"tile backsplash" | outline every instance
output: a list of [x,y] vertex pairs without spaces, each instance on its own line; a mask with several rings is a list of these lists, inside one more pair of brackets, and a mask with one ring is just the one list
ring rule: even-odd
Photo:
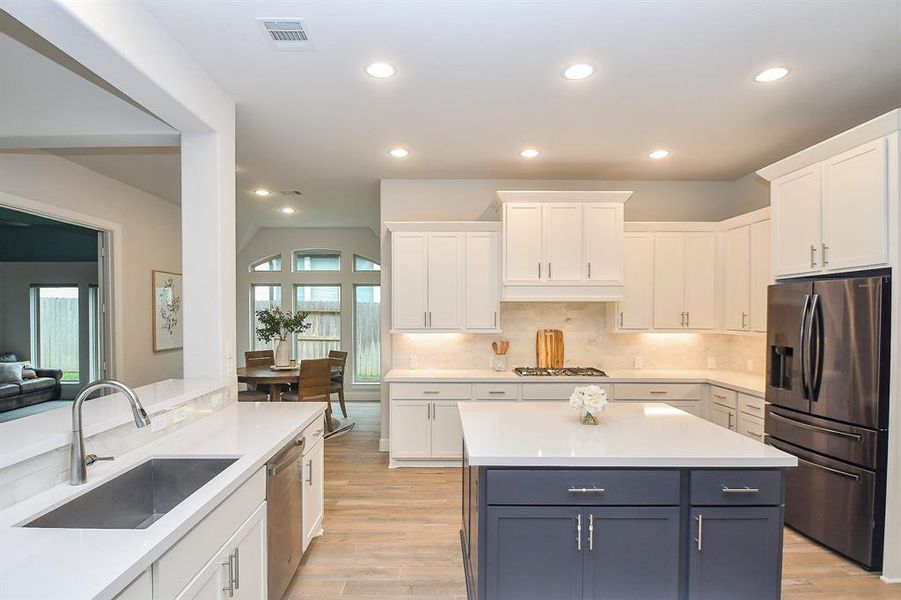
[[709,333],[614,333],[607,328],[605,303],[501,303],[502,334],[393,334],[392,339],[393,367],[402,368],[488,368],[492,352],[490,345],[493,340],[502,337],[511,341],[507,367],[535,365],[535,337],[537,329],[552,328],[564,331],[565,361],[566,366],[594,366],[604,369],[633,369],[639,357],[643,369],[708,369],[708,357],[715,357],[716,368],[763,374],[765,369],[765,334],[732,335]]

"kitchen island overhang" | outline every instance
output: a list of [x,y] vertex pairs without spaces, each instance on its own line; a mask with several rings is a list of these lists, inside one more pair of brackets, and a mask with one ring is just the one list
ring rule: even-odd
[[781,581],[783,482],[782,469],[797,465],[795,457],[665,405],[638,403],[609,404],[598,425],[580,425],[577,411],[560,402],[472,402],[459,404],[464,437],[462,547],[469,597],[479,600],[509,598],[779,598]]

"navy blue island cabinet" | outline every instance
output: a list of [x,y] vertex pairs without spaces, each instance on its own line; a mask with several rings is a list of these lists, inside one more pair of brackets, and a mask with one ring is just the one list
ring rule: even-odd
[[730,469],[682,469],[556,468],[470,466],[463,464],[463,523],[461,539],[469,599],[473,600],[696,599],[764,600],[780,598],[783,512],[783,476],[780,468]]

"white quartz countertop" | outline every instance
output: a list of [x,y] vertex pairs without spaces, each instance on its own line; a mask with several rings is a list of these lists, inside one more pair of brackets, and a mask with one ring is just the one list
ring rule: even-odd
[[[110,598],[123,589],[297,435],[325,411],[325,403],[241,403],[228,406],[193,424],[107,463],[97,463],[88,469],[88,484],[76,488],[64,483],[0,512],[0,596],[3,600],[34,599],[48,600]],[[172,456],[241,457],[237,461],[149,527],[141,530],[58,529],[26,528],[16,526],[92,489],[149,458]]]
[[658,403],[608,404],[596,426],[579,424],[579,411],[562,402],[486,402],[458,402],[469,463],[474,466],[561,467],[625,467],[648,468],[710,467],[727,468],[763,467],[789,467],[797,465],[797,458],[786,453],[667,405]]
[[544,377],[540,376],[522,377],[511,371],[498,372],[488,369],[391,369],[383,379],[388,383],[417,382],[476,382],[547,383],[564,381],[573,381],[617,383],[663,383],[667,382],[684,383],[708,383],[725,387],[756,396],[763,397],[765,389],[765,376],[745,372],[722,370],[606,370],[608,377]]

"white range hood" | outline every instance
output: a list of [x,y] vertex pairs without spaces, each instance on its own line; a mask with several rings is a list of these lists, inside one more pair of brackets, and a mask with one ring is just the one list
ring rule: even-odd
[[632,195],[632,191],[497,191],[503,225],[502,262],[503,301],[616,301],[623,299],[623,205]]

